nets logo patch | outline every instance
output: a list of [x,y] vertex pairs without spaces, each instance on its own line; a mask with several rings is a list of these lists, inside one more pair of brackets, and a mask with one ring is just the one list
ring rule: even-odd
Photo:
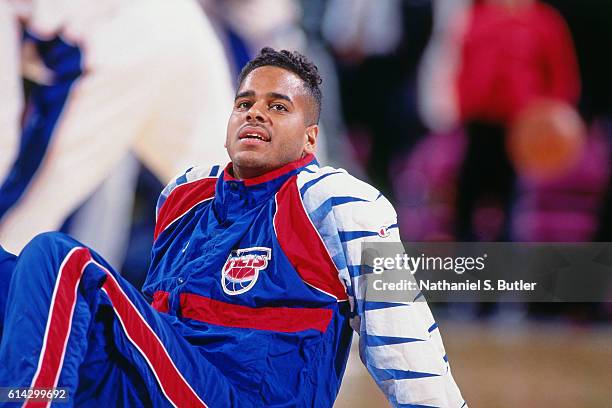
[[260,271],[266,269],[271,258],[271,249],[264,247],[254,247],[242,249],[233,250],[230,254],[223,267],[221,281],[224,292],[230,295],[235,295],[243,293],[251,289],[257,281]]

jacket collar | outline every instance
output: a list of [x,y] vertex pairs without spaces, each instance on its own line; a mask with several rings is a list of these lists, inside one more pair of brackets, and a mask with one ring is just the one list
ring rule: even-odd
[[238,179],[231,175],[232,163],[227,164],[222,176],[217,181],[215,197],[213,201],[213,206],[216,218],[220,224],[232,223],[247,212],[263,204],[279,190],[285,182],[307,165],[317,164],[315,157],[311,154],[257,177],[246,179]]
[[243,179],[238,179],[232,176],[233,170],[233,163],[230,162],[225,168],[223,175],[224,181],[241,181],[247,187],[268,182],[279,178],[310,164],[317,159],[311,154],[309,154],[304,157],[295,161],[289,163],[279,168],[259,176],[253,178]]

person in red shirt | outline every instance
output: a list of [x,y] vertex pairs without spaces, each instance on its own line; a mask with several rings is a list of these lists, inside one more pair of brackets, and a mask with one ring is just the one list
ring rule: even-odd
[[512,121],[516,114],[536,98],[547,98],[560,99],[571,104],[577,103],[580,89],[579,73],[571,35],[564,20],[556,10],[545,4],[531,0],[489,0],[476,3],[471,11],[462,46],[462,58],[457,81],[460,115],[464,121],[476,120],[507,124]]
[[532,102],[544,98],[561,100],[570,104],[576,104],[580,91],[580,82],[577,62],[570,33],[561,15],[551,7],[534,0],[487,0],[476,2],[470,10],[461,44],[461,56],[456,79],[459,115],[469,139],[465,160],[459,176],[459,186],[457,198],[457,235],[459,239],[475,240],[507,240],[508,219],[505,215],[496,233],[481,234],[474,228],[473,215],[475,209],[483,206],[499,208],[507,214],[513,192],[515,173],[505,148],[506,129],[511,125],[515,117]]

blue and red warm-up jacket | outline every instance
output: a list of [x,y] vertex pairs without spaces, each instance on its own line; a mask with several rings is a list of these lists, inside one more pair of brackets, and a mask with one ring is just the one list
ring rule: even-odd
[[239,180],[231,176],[231,167],[192,168],[171,182],[163,191],[158,202],[152,262],[143,290],[157,310],[177,317],[183,335],[241,391],[261,398],[263,405],[331,407],[338,392],[349,352],[353,328],[360,334],[361,359],[394,406],[414,406],[461,407],[465,404],[451,374],[439,331],[426,303],[367,303],[355,295],[361,276],[361,243],[399,241],[396,215],[391,205],[377,190],[341,170],[319,166],[313,156],[309,156],[256,178]]

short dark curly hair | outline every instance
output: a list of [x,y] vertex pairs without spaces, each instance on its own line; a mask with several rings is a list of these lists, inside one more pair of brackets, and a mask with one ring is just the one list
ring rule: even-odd
[[248,74],[257,68],[264,66],[273,66],[282,68],[294,73],[301,78],[309,95],[313,98],[314,104],[314,123],[318,123],[321,110],[322,94],[319,86],[322,82],[318,69],[308,58],[296,51],[281,50],[279,51],[269,47],[264,47],[257,56],[248,62],[241,71],[238,77],[238,89]]

